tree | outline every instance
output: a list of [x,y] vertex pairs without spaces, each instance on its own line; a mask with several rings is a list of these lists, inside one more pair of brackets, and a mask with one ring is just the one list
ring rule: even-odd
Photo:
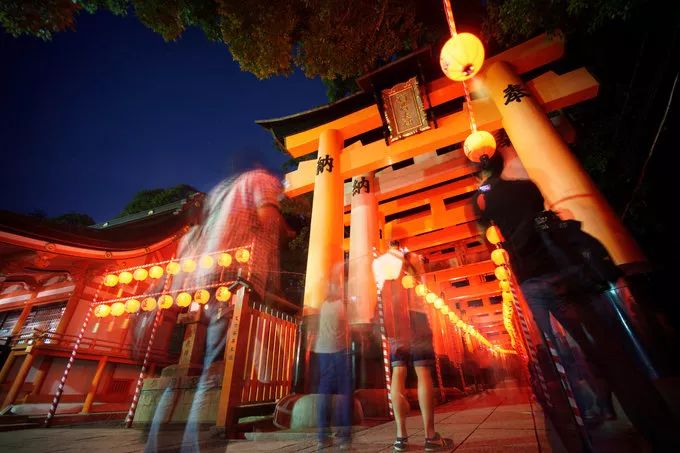
[[172,203],[186,198],[191,195],[200,191],[193,187],[185,184],[181,184],[170,188],[145,190],[138,192],[128,204],[123,209],[119,217],[136,213],[150,210],[166,204]]
[[92,225],[96,223],[92,217],[87,214],[75,212],[74,211],[50,218],[50,220],[57,223],[69,225],[88,226]]

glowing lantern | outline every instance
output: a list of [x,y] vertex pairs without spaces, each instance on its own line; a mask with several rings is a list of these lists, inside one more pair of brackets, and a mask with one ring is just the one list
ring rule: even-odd
[[397,251],[390,251],[380,256],[373,261],[372,268],[377,285],[381,288],[385,281],[398,279],[403,265],[402,255]]
[[247,249],[241,248],[242,249],[238,249],[235,253],[235,257],[238,262],[244,264],[248,262],[250,258],[250,253]]
[[176,300],[177,305],[181,307],[185,307],[189,306],[192,301],[192,297],[189,293],[185,292],[182,292],[177,295]]
[[437,297],[434,302],[434,306],[436,309],[440,309],[444,306],[444,302],[442,298],[441,297]]
[[157,265],[154,266],[149,269],[149,276],[154,279],[157,279],[163,276],[164,271],[162,267]]
[[465,323],[461,320],[459,319],[456,323],[456,327],[461,328],[461,329],[465,327]]
[[499,282],[499,286],[502,291],[510,291],[510,282],[507,280],[500,280]]
[[196,268],[196,263],[194,260],[190,259],[186,259],[181,262],[181,270],[184,272],[189,273],[193,272]]
[[491,259],[494,264],[498,266],[506,264],[508,264],[509,257],[507,251],[501,248],[500,249],[496,249],[492,251],[491,255]]
[[208,269],[212,267],[214,263],[214,259],[211,256],[208,255],[201,257],[199,261],[199,266],[204,269]]
[[231,293],[227,287],[221,286],[216,291],[215,296],[217,300],[221,302],[225,302],[229,300],[231,296]]
[[503,291],[502,294],[502,298],[504,302],[512,303],[514,299],[512,294],[511,292]]
[[232,262],[232,258],[230,254],[225,252],[226,253],[221,253],[218,258],[218,265],[219,265],[223,267],[228,267]]
[[172,296],[170,295],[163,295],[159,297],[158,302],[161,309],[167,309],[171,307],[174,301]]
[[141,281],[145,280],[148,276],[148,272],[145,268],[140,268],[135,270],[133,274],[133,278],[137,281]]
[[116,302],[111,305],[111,315],[117,317],[121,315],[125,312],[125,306],[126,305],[121,302]]
[[415,287],[416,281],[414,277],[410,275],[406,275],[402,278],[401,282],[403,287],[407,289],[410,289]]
[[133,275],[129,272],[125,271],[119,274],[119,282],[123,284],[127,284],[131,282],[133,278]]
[[179,263],[173,261],[168,263],[165,270],[169,275],[177,275],[180,271],[181,267],[180,267]]
[[455,324],[459,320],[457,316],[453,311],[449,311],[448,316],[450,321]]
[[103,318],[108,316],[111,312],[111,307],[108,305],[104,304],[100,304],[95,307],[94,311],[94,315],[98,318]]
[[445,75],[452,80],[460,82],[464,81],[474,76],[481,68],[483,64],[485,55],[484,48],[481,42],[475,35],[468,33],[460,33],[451,37],[444,45],[440,54],[440,65]]
[[155,309],[157,304],[157,302],[155,298],[151,297],[144,298],[141,304],[141,309],[144,311],[151,311]]
[[441,308],[441,313],[444,315],[448,315],[449,313],[449,307],[445,305],[442,307]]
[[484,155],[488,159],[493,155],[496,149],[496,143],[493,135],[486,131],[478,130],[473,132],[465,139],[463,149],[465,154],[468,159],[474,162],[479,162],[485,158]]
[[135,299],[129,299],[125,304],[125,311],[130,314],[138,312],[140,310],[141,304],[139,300]]
[[433,304],[437,299],[438,298],[436,294],[432,292],[429,292],[425,297],[425,298],[428,303]]
[[415,291],[417,295],[422,297],[427,295],[428,294],[428,290],[425,284],[418,284],[415,289]]
[[105,286],[112,287],[117,285],[119,280],[118,278],[119,277],[114,274],[107,274],[104,279],[103,283]]
[[494,273],[497,279],[500,280],[508,280],[509,278],[509,273],[506,267],[502,266],[498,266],[495,270]]
[[491,225],[486,231],[486,237],[489,242],[494,245],[498,244],[504,240],[499,228],[495,225]]
[[208,302],[210,298],[210,294],[207,290],[203,289],[199,289],[201,290],[196,291],[194,295],[194,299],[197,303],[202,304],[204,304]]

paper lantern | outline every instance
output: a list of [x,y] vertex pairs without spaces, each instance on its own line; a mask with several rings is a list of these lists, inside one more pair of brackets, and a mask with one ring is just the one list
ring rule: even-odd
[[497,279],[500,280],[508,280],[509,278],[509,273],[506,267],[504,266],[499,266],[495,269],[494,273]]
[[218,258],[218,265],[224,267],[228,267],[232,262],[232,257],[230,254],[225,252],[226,253],[221,253]]
[[457,316],[453,311],[449,311],[448,316],[450,321],[455,324],[458,320]]
[[510,291],[510,282],[507,280],[500,280],[499,282],[499,286],[502,292],[503,291]]
[[167,264],[166,267],[165,271],[170,275],[176,275],[180,272],[181,268],[179,264],[179,263],[172,261]]
[[121,302],[116,302],[111,305],[111,315],[117,317],[121,315],[125,312],[125,304]]
[[235,259],[240,263],[244,264],[248,262],[250,258],[250,253],[247,249],[241,248],[235,252]]
[[161,266],[155,265],[156,266],[152,266],[149,270],[149,276],[154,279],[157,279],[162,277],[164,272],[163,268]]
[[139,300],[135,299],[129,299],[125,304],[125,311],[130,314],[138,312],[140,310],[141,304]]
[[461,82],[471,78],[480,70],[483,64],[485,55],[483,44],[475,35],[468,33],[460,33],[451,37],[444,45],[440,54],[440,65],[445,75],[449,78],[455,81]]
[[192,301],[192,297],[189,293],[185,292],[182,292],[177,295],[176,300],[177,305],[181,307],[186,307],[190,305]]
[[141,309],[144,311],[151,311],[155,309],[157,304],[157,302],[155,298],[151,297],[146,297],[148,298],[143,299],[141,305]]
[[104,279],[103,283],[105,286],[112,287],[117,285],[119,280],[118,278],[119,277],[114,274],[107,274]]
[[502,294],[502,298],[504,302],[512,303],[514,300],[513,296],[511,292],[503,291]]
[[133,274],[133,278],[137,281],[141,281],[145,280],[148,276],[148,272],[145,268],[140,268],[135,270]]
[[212,267],[214,263],[214,259],[210,256],[209,255],[205,255],[200,258],[199,262],[199,266],[203,269],[208,269]]
[[372,267],[375,279],[380,284],[386,281],[397,279],[401,273],[403,262],[402,256],[398,255],[399,252],[392,252],[390,251],[380,256],[373,261]]
[[449,307],[445,305],[441,307],[441,313],[444,315],[448,315],[449,311]]
[[426,301],[431,304],[433,304],[437,299],[437,295],[434,293],[433,292],[429,292],[425,297]]
[[465,323],[461,320],[459,319],[456,323],[456,327],[461,328],[461,329],[465,327]]
[[186,259],[181,262],[181,270],[184,272],[189,273],[193,272],[196,268],[196,263],[194,260],[190,259]]
[[481,130],[477,130],[468,135],[464,142],[463,150],[468,159],[474,162],[480,162],[484,157],[489,158],[493,155],[496,149],[496,143],[493,135],[486,131]]
[[498,244],[504,240],[499,228],[495,225],[493,225],[486,229],[486,237],[489,242],[494,245]]
[[100,304],[95,307],[94,311],[94,315],[98,318],[103,318],[108,316],[111,312],[111,308],[109,305],[105,304]]
[[227,287],[221,286],[216,291],[215,296],[217,300],[221,302],[225,302],[229,300],[231,296],[231,293]]
[[444,306],[444,302],[442,298],[440,297],[439,297],[434,300],[434,305],[435,309],[440,309]]
[[194,295],[194,299],[197,303],[202,304],[204,304],[208,302],[210,298],[210,294],[207,290],[203,289],[199,289],[201,290],[196,291]]
[[158,302],[161,309],[167,309],[171,307],[174,301],[172,296],[167,294],[159,297]]
[[417,295],[422,297],[427,295],[428,294],[428,290],[425,284],[419,284],[415,287],[415,291]]
[[133,277],[132,273],[126,271],[119,273],[119,282],[123,284],[127,284],[131,282],[133,278]]
[[414,277],[410,275],[406,275],[402,278],[401,282],[403,287],[407,289],[410,289],[415,287],[416,281]]
[[491,255],[491,259],[494,264],[498,266],[506,264],[508,264],[509,260],[508,252],[504,249],[500,248],[501,249],[496,249],[492,251]]

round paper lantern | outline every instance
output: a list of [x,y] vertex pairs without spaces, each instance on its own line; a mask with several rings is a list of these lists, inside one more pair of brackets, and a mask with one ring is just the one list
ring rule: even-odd
[[111,312],[111,308],[109,305],[105,304],[100,304],[95,307],[94,311],[94,315],[98,318],[103,318],[108,316]]
[[180,271],[181,267],[180,267],[179,263],[172,261],[167,264],[166,267],[165,271],[170,275],[177,275]]
[[119,274],[119,282],[123,284],[127,284],[131,282],[133,278],[133,277],[132,273],[125,271]]
[[193,272],[196,268],[196,263],[194,260],[190,259],[186,259],[181,262],[181,270],[184,272],[189,273]]
[[143,299],[141,305],[141,309],[144,311],[151,311],[155,309],[157,304],[157,302],[155,298],[151,297],[146,297],[148,298]]
[[455,81],[461,82],[471,78],[480,70],[483,64],[485,55],[483,44],[475,35],[468,33],[460,33],[451,37],[444,45],[440,54],[440,65],[445,75],[449,78]]
[[133,274],[133,278],[138,281],[142,281],[146,279],[148,276],[148,272],[145,268],[140,268],[135,270]]
[[503,291],[502,294],[502,298],[504,302],[512,303],[514,300],[513,296],[511,292]]
[[231,293],[227,287],[221,286],[216,291],[215,296],[217,300],[221,302],[225,302],[229,300],[231,296]]
[[506,250],[501,248],[502,249],[496,249],[492,251],[491,255],[491,259],[494,264],[498,266],[506,264],[508,264],[509,258],[508,254]]
[[125,304],[121,302],[116,302],[111,305],[111,315],[117,317],[121,315],[125,312]]
[[415,288],[415,292],[417,295],[422,297],[427,295],[428,291],[428,290],[425,284],[418,284]]
[[494,245],[498,244],[504,240],[499,228],[495,225],[493,225],[486,229],[486,237],[489,242]]
[[163,268],[161,266],[155,265],[156,266],[152,266],[149,270],[149,276],[154,279],[157,279],[162,277],[164,272]]
[[210,293],[206,290],[205,289],[201,289],[197,291],[196,291],[194,295],[194,299],[197,303],[201,304],[205,304],[209,301],[210,297]]
[[495,270],[494,273],[497,279],[500,280],[508,280],[509,278],[509,273],[506,267],[502,266],[498,266]]
[[208,269],[212,267],[214,263],[214,259],[210,256],[209,255],[205,255],[200,258],[199,262],[199,266],[204,269]]
[[414,277],[410,275],[406,275],[402,278],[401,282],[403,287],[407,289],[410,289],[415,287],[416,281]]
[[222,266],[223,267],[228,267],[232,262],[232,256],[228,253],[224,252],[226,253],[221,253],[218,258],[218,265]]
[[139,300],[135,299],[129,299],[125,304],[125,311],[130,314],[138,312],[140,310],[141,304]]
[[461,328],[461,329],[465,327],[465,323],[461,320],[459,319],[456,323],[456,327]]
[[489,158],[493,155],[496,149],[496,143],[493,135],[486,131],[478,130],[473,132],[465,139],[463,149],[465,154],[468,159],[474,162],[480,162],[484,157]]
[[425,298],[428,303],[432,304],[436,301],[438,297],[435,293],[431,292],[429,292],[426,296]]
[[448,315],[449,319],[452,323],[456,323],[458,320],[456,315],[453,311],[449,311]]
[[510,282],[507,280],[500,280],[499,282],[499,286],[502,292],[503,291],[510,291]]
[[436,309],[440,309],[444,306],[444,302],[442,298],[441,297],[437,297],[434,302],[434,306]]
[[119,277],[114,274],[107,274],[104,279],[103,283],[105,286],[112,287],[117,285],[119,280],[118,278]]
[[247,249],[241,248],[242,249],[238,249],[235,253],[235,259],[240,263],[244,264],[248,262],[250,258],[250,253]]
[[181,307],[185,307],[189,306],[192,301],[192,297],[189,293],[185,292],[182,292],[177,295],[176,300],[177,305]]
[[171,307],[174,301],[172,296],[167,294],[159,297],[158,302],[161,309],[167,309]]
[[449,307],[445,305],[442,308],[441,306],[441,310],[440,310],[443,315],[448,315],[449,311]]

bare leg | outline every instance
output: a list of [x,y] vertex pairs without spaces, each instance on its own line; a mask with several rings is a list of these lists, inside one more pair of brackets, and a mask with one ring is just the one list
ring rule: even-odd
[[403,438],[407,437],[406,422],[406,418],[409,412],[410,408],[408,401],[404,395],[407,373],[407,368],[404,366],[397,366],[392,368],[391,396],[397,432],[395,436]]
[[418,398],[423,421],[423,425],[426,432],[426,438],[432,438],[435,436],[434,419],[434,410],[433,383],[431,371],[429,366],[424,367],[416,366],[415,369],[417,376]]

